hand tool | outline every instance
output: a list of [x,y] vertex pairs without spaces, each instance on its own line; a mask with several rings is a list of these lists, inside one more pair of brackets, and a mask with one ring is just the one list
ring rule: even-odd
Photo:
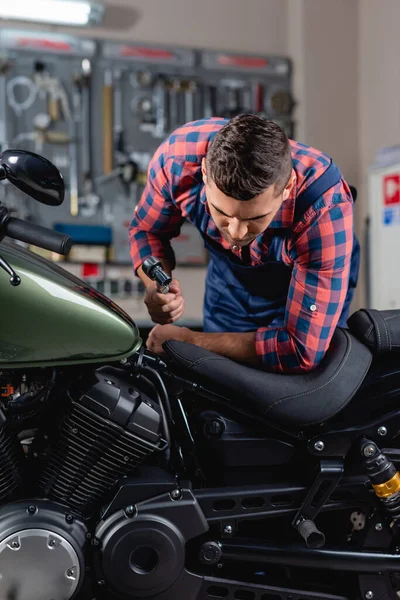
[[7,98],[7,75],[10,69],[11,65],[10,61],[6,58],[0,59],[0,151],[2,152],[8,148],[8,131]]
[[112,73],[110,69],[107,69],[104,74],[103,97],[103,148],[104,170],[104,174],[109,174],[113,169],[113,133],[112,129],[113,125],[112,122],[113,118],[112,109]]
[[[32,80],[25,76],[16,76],[8,81],[6,85],[6,90],[8,102],[15,114],[18,119],[25,110],[29,109],[34,103],[37,97],[38,89]],[[15,92],[15,88],[19,86],[20,87],[26,88],[27,93],[26,98],[22,101],[17,101]]]
[[165,108],[166,99],[165,80],[160,76],[158,76],[154,89],[155,94],[156,106],[156,123],[155,127],[154,136],[158,138],[164,138],[166,134],[166,106]]
[[74,89],[73,96],[73,114],[69,122],[69,126],[71,141],[69,147],[69,161],[70,203],[70,214],[73,216],[77,216],[79,212],[79,191],[78,168],[77,136],[81,123],[81,107],[79,90]]
[[184,86],[185,92],[185,122],[192,122],[195,118],[195,101],[197,89],[197,85],[195,81],[191,80],[185,82]]
[[126,160],[125,151],[125,146],[123,122],[123,108],[122,85],[123,72],[119,69],[115,69],[113,73],[113,122],[114,144],[114,156],[117,164]]
[[166,274],[159,259],[152,256],[143,262],[142,267],[143,271],[149,278],[157,283],[159,290],[162,294],[167,294],[170,289],[169,287],[172,280],[170,276]]

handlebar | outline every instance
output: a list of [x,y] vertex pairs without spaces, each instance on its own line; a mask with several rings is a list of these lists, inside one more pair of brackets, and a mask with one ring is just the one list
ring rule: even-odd
[[67,255],[72,247],[72,237],[35,224],[29,223],[17,218],[11,217],[7,219],[4,227],[5,235],[29,244],[35,245],[62,255]]

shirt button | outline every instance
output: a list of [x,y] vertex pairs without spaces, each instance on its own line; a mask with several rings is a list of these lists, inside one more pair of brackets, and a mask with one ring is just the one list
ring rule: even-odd
[[317,306],[314,304],[313,304],[309,307],[310,309],[310,311],[315,312],[317,310]]

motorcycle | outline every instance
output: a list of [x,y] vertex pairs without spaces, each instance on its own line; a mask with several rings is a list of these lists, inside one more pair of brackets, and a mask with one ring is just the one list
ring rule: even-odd
[[[134,321],[115,303],[53,262],[27,250],[22,241],[66,256],[72,244],[68,236],[12,217],[3,204],[0,208],[0,285],[1,311],[0,356],[0,598],[12,600],[217,600],[379,600],[400,598],[400,424],[399,311],[358,310],[349,318],[348,327],[336,330],[327,353],[317,370],[301,375],[274,374],[244,366],[190,344],[174,341],[164,343],[165,355],[155,355],[145,349]],[[64,180],[54,165],[43,157],[20,150],[7,150],[0,156],[0,179],[6,179],[31,197],[50,206],[59,206],[64,200]],[[169,281],[157,259],[150,259],[148,273],[162,289]]]

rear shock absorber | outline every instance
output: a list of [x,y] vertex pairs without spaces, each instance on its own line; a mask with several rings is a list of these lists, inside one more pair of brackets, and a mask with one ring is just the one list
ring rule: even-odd
[[370,480],[376,495],[382,502],[386,510],[395,522],[400,518],[400,475],[395,466],[373,441],[363,439],[361,442],[361,452],[363,459],[363,467]]

